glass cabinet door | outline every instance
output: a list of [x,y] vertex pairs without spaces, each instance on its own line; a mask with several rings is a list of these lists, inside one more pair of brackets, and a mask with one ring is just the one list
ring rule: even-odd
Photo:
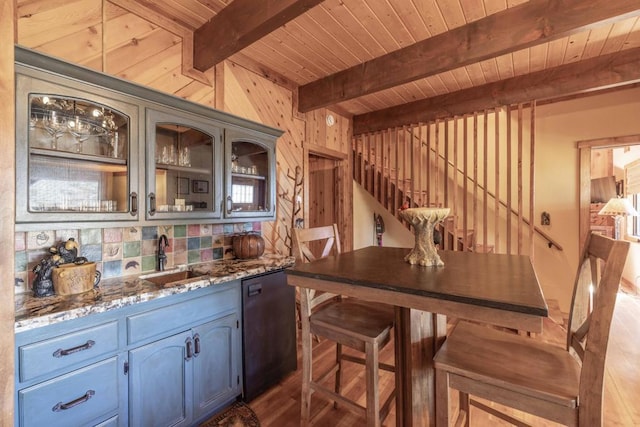
[[274,191],[275,177],[275,142],[261,135],[254,134],[248,131],[237,131],[229,130],[225,135],[226,139],[225,143],[227,166],[227,183],[225,205],[226,217],[270,217],[274,215],[275,209]]
[[18,183],[25,183],[17,193],[17,221],[102,221],[106,219],[130,219],[137,215],[137,195],[131,191],[129,142],[133,131],[136,108],[119,101],[98,96],[90,96],[82,91],[18,75],[17,134],[26,140],[18,144]]
[[220,218],[220,205],[221,183],[215,172],[222,166],[220,131],[218,127],[204,119],[200,121],[195,116],[183,114],[177,111],[162,111],[147,109],[148,142],[147,147],[148,163],[147,183],[148,189],[147,218]]

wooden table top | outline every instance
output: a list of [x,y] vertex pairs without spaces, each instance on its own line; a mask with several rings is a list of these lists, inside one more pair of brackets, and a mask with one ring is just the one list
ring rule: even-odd
[[305,264],[299,263],[285,272],[290,275],[311,278],[408,294],[539,316],[548,316],[548,308],[529,257],[520,255],[490,254],[455,251],[438,251],[445,267],[426,267],[411,265],[404,261],[404,257],[411,249],[372,246]]

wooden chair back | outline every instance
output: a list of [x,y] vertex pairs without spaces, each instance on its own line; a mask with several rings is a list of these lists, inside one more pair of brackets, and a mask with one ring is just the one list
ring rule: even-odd
[[[341,253],[341,245],[337,225],[331,225],[302,229],[294,228],[292,237],[294,252],[297,260],[304,263],[315,261],[333,255]],[[316,295],[316,291],[309,289],[301,289],[301,299],[306,299],[305,304],[301,304],[302,316],[310,316],[315,307],[337,297],[335,294],[323,293]]]
[[[627,241],[613,240],[592,232],[585,246],[575,282],[567,335],[567,349],[579,357],[582,363],[579,392],[579,417],[582,425],[596,425],[602,418],[602,403],[604,388],[605,363],[611,323],[620,281],[624,267],[629,246]],[[589,424],[590,419],[594,424]]]

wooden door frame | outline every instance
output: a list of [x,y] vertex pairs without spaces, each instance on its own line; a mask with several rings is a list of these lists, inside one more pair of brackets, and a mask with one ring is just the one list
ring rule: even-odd
[[591,177],[591,155],[593,149],[612,148],[640,144],[640,134],[616,137],[602,138],[578,141],[576,146],[579,150],[579,172],[580,176],[579,180],[579,210],[579,236],[580,248],[583,248],[590,228]]
[[310,156],[315,156],[331,160],[335,162],[337,179],[336,192],[334,196],[336,212],[336,221],[340,234],[343,251],[349,251],[353,249],[352,200],[352,183],[350,169],[349,154],[334,150],[321,146],[313,144],[305,144],[303,151],[303,175],[304,179],[303,194],[304,198],[303,211],[304,224],[309,224],[310,217],[309,206],[309,160]]

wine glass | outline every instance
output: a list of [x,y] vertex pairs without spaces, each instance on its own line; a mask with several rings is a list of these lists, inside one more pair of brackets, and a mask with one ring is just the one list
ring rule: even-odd
[[57,142],[59,137],[63,135],[66,129],[64,119],[57,115],[55,111],[51,111],[49,117],[44,117],[42,121],[44,127],[51,137],[51,149],[57,149]]
[[76,141],[76,152],[80,153],[83,151],[82,147],[82,143],[88,139],[92,134],[92,127],[90,124],[80,120],[79,116],[76,116],[75,120],[69,120],[67,124],[69,133],[70,133],[75,137]]

